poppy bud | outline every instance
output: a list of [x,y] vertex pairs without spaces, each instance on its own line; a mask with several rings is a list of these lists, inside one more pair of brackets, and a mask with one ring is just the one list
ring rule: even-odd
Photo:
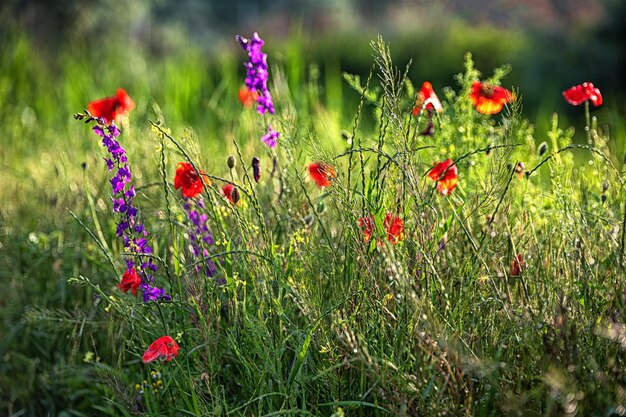
[[317,205],[317,213],[321,214],[322,213],[325,211],[325,204],[323,200],[320,200]]
[[254,156],[252,159],[252,165],[254,181],[258,183],[261,177],[260,159],[258,157]]
[[507,163],[507,171],[512,171],[513,169],[513,164],[511,163]]
[[235,167],[236,163],[235,157],[233,155],[229,155],[227,159],[227,167],[228,165],[229,169],[233,169]]
[[601,196],[601,200],[603,203],[607,200],[607,196],[606,194],[602,194]]
[[538,155],[540,156],[544,155],[547,151],[548,150],[548,146],[546,142],[545,141],[541,143],[538,148]]
[[238,188],[234,188],[232,191],[232,200],[235,205],[239,202],[240,198],[240,193],[238,190]]
[[604,181],[602,185],[602,189],[603,193],[607,191],[609,187],[609,183],[608,181]]

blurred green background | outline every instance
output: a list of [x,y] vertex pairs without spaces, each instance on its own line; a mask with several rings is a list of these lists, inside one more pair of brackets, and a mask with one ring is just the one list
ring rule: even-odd
[[[320,68],[320,83],[327,88],[326,104],[337,109],[344,108],[340,70],[366,75],[372,61],[369,41],[379,33],[391,44],[396,62],[401,66],[413,59],[410,75],[415,85],[429,79],[437,89],[454,84],[453,75],[461,70],[464,52],[471,50],[478,68],[488,77],[494,67],[510,62],[513,70],[504,85],[519,88],[524,99],[526,116],[537,123],[538,130],[546,129],[551,111],[574,115],[580,113],[565,104],[559,93],[572,85],[591,80],[601,89],[612,112],[606,122],[616,124],[624,113],[623,97],[626,91],[621,79],[626,69],[625,28],[626,4],[619,0],[503,0],[481,1],[459,0],[305,0],[301,1],[235,0],[226,2],[205,0],[161,0],[128,2],[123,0],[81,1],[7,0],[0,7],[0,112],[5,115],[12,105],[26,105],[34,111],[26,115],[46,124],[79,110],[94,97],[112,93],[118,85],[125,86],[133,97],[148,94],[160,104],[171,120],[197,125],[212,120],[192,106],[212,96],[226,74],[224,66],[237,70],[242,56],[234,41],[234,34],[249,36],[257,30],[266,41],[271,64],[285,64],[292,90],[309,76],[308,65],[315,62]],[[174,85],[167,75],[187,77],[184,85]]]

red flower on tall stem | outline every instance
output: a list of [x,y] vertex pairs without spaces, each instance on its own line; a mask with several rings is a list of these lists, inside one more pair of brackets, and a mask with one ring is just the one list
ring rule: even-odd
[[323,162],[315,162],[317,163],[312,163],[308,166],[308,170],[311,177],[319,188],[330,186],[332,180],[336,178],[337,176],[335,169],[330,165]]
[[595,107],[599,106],[603,103],[603,99],[600,90],[594,86],[592,82],[585,82],[585,83],[578,85],[572,87],[562,93],[565,99],[569,104],[574,105],[579,105],[583,103],[589,99]]
[[375,221],[372,215],[360,218],[356,221],[358,226],[363,229],[364,239],[365,244],[370,241],[375,227]]
[[170,361],[179,354],[179,345],[169,336],[163,336],[152,343],[145,352],[142,357],[142,361],[145,363],[150,363],[157,359],[161,358],[167,361]]
[[201,170],[196,171],[191,163],[187,162],[179,162],[175,173],[174,184],[175,190],[180,188],[183,196],[188,198],[192,198],[202,193],[204,183],[210,183],[209,178],[201,178],[201,176],[207,175]]
[[428,177],[437,183],[437,190],[442,194],[448,196],[458,184],[458,169],[453,163],[452,159],[448,159],[444,161],[436,164],[432,170],[428,173]]
[[247,108],[252,106],[256,101],[259,96],[259,94],[255,91],[250,90],[247,86],[242,86],[238,92],[238,98],[242,105]]
[[222,191],[225,197],[233,204],[237,205],[240,199],[240,194],[238,188],[237,188],[231,184],[227,184],[222,187]]
[[[383,226],[387,235],[387,240],[394,245],[404,239],[404,223],[402,219],[390,212],[387,212],[383,222]],[[357,225],[363,229],[364,242],[368,243],[371,239],[375,229],[375,221],[374,216],[371,215],[357,219]],[[379,239],[377,242],[377,246],[381,246],[383,242]]]
[[93,101],[88,106],[88,111],[92,116],[105,119],[106,123],[109,124],[116,120],[121,116],[127,115],[136,105],[123,88],[118,88],[115,96],[105,98]]
[[120,282],[117,286],[125,293],[131,290],[133,296],[136,296],[139,287],[141,283],[141,279],[133,266],[125,271]]
[[472,85],[472,89],[469,96],[477,111],[483,114],[497,114],[502,110],[503,106],[513,100],[514,96],[510,91],[502,87],[490,84],[482,83],[479,81],[475,81]]
[[443,107],[430,82],[426,81],[422,84],[421,90],[418,93],[415,105],[412,111],[412,116],[417,116],[421,112],[422,108],[426,108],[428,110],[434,110],[438,112],[443,111]]
[[398,243],[404,239],[404,221],[399,217],[390,212],[387,212],[384,220],[383,225],[387,234],[387,240],[394,245]]

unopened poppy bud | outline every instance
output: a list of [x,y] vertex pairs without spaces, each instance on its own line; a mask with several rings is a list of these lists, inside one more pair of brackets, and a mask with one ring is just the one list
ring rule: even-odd
[[602,194],[601,196],[601,200],[603,203],[607,200],[607,196],[606,194]]
[[240,198],[240,193],[237,187],[232,190],[232,198],[233,204],[237,204],[239,202]]
[[317,213],[323,213],[325,210],[325,202],[322,200],[320,200],[317,205]]
[[254,181],[258,183],[261,177],[261,173],[260,160],[258,157],[254,156],[252,159],[252,165]]
[[227,159],[227,167],[228,165],[229,169],[233,169],[235,167],[236,163],[235,157],[233,155],[229,155]]
[[546,142],[545,141],[541,143],[538,148],[538,155],[540,156],[544,155],[547,151],[548,150],[548,146]]
[[604,181],[602,185],[602,191],[603,193],[607,191],[609,189],[609,185],[610,185],[608,181]]

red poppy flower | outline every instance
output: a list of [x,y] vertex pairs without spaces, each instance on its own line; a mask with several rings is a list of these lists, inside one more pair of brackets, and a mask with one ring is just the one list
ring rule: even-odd
[[174,184],[175,189],[181,188],[183,197],[192,198],[202,193],[203,189],[203,184],[208,182],[210,185],[210,180],[201,178],[205,173],[199,169],[200,176],[191,163],[187,162],[179,162],[175,173]]
[[227,184],[222,187],[222,191],[224,195],[231,203],[237,205],[240,199],[240,194],[238,189],[231,184]]
[[133,296],[136,296],[138,288],[141,283],[141,279],[134,268],[129,268],[124,273],[122,277],[121,282],[117,285],[125,294],[128,290],[132,291]]
[[142,357],[142,361],[145,363],[150,363],[157,359],[162,358],[167,361],[171,361],[174,357],[178,356],[179,350],[179,345],[169,336],[163,336],[152,343],[145,352]]
[[401,241],[404,237],[404,224],[403,220],[399,217],[390,212],[387,212],[384,220],[383,225],[387,233],[387,240],[395,245]]
[[525,262],[523,257],[521,254],[517,254],[514,258],[511,267],[511,276],[520,276],[522,271],[525,267]]
[[335,169],[330,165],[323,162],[319,162],[315,163],[312,163],[308,166],[308,170],[311,177],[317,185],[319,187],[326,187],[331,185],[331,181],[337,177]]
[[417,116],[420,112],[423,107],[429,110],[433,109],[438,112],[444,111],[440,101],[438,97],[434,91],[431,82],[425,81],[422,86],[418,93],[415,105],[412,112],[413,116]]
[[364,237],[364,242],[368,243],[371,239],[373,232],[375,228],[375,221],[372,215],[357,219],[357,225],[363,229]]
[[[404,223],[402,219],[390,212],[387,212],[383,222],[383,226],[387,234],[387,240],[395,245],[404,239]],[[363,229],[364,238],[364,242],[368,243],[371,239],[375,229],[375,219],[372,215],[357,219],[357,225]],[[378,240],[377,242],[377,246],[382,246],[382,241]]]
[[252,106],[256,101],[259,96],[257,92],[250,90],[247,86],[242,86],[238,92],[238,98],[242,105],[247,108]]
[[429,172],[428,177],[432,180],[437,182],[437,190],[444,195],[449,195],[457,185],[458,181],[458,170],[451,159],[448,159],[444,161],[436,164],[433,169]]
[[136,105],[123,88],[118,88],[115,96],[105,98],[93,101],[88,106],[88,110],[91,115],[95,117],[100,117],[104,119],[108,125],[120,116],[127,115]]
[[479,81],[475,81],[472,85],[472,89],[470,93],[470,98],[477,111],[483,114],[496,114],[500,112],[505,104],[513,100],[513,94],[508,90],[502,87],[489,84],[484,84]]
[[590,100],[596,107],[601,105],[603,102],[602,96],[600,90],[594,86],[591,82],[586,82],[584,83],[570,88],[562,93],[564,97],[569,104],[575,105],[579,105],[585,102],[585,101]]

